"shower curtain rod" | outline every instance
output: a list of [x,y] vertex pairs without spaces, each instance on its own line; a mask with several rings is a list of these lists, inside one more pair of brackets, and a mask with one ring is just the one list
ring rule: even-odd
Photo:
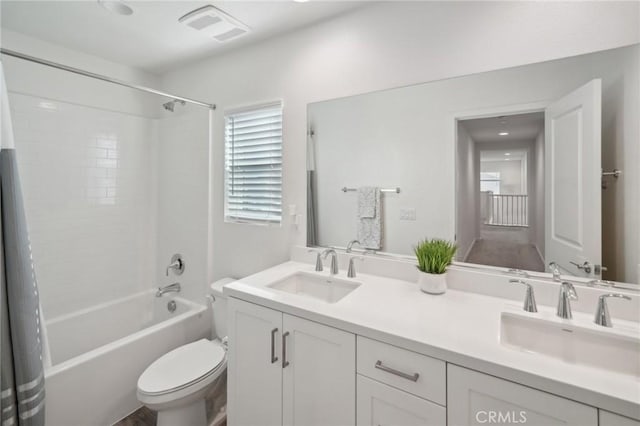
[[4,48],[0,48],[0,53],[10,56],[47,66],[77,74],[96,79],[115,84],[145,92],[150,93],[193,104],[209,108],[215,111],[216,105],[203,102],[192,99],[174,95],[144,86],[135,84],[112,78],[102,75],[50,61],[42,59]]

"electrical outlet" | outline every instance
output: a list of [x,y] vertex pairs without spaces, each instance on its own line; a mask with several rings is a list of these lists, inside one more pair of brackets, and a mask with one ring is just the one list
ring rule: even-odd
[[415,221],[416,219],[416,209],[414,208],[401,208],[400,211],[400,220],[409,221]]

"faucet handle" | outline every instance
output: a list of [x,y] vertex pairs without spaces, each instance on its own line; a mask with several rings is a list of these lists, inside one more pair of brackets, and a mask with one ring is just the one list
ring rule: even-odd
[[535,299],[533,287],[528,283],[520,279],[510,279],[509,282],[512,283],[522,284],[522,285],[526,286],[526,291],[523,309],[528,312],[537,313],[537,305]]
[[316,272],[320,272],[323,271],[323,264],[321,256],[321,253],[317,250],[313,249],[309,249],[308,252],[311,253],[315,253],[316,255],[316,261],[315,270]]
[[353,256],[355,257],[351,257],[349,261],[348,272],[347,274],[348,278],[355,278],[356,276],[356,272],[355,267],[354,260],[357,260],[364,261],[364,256]]
[[563,281],[561,284],[561,289],[567,292],[567,295],[570,300],[577,300],[579,299],[577,293],[573,284],[567,281]]
[[625,299],[631,301],[631,297],[622,294],[616,293],[610,293],[608,294],[604,294],[599,297],[597,308],[594,320],[595,324],[606,327],[612,327],[612,324],[606,300],[608,297],[612,297]]

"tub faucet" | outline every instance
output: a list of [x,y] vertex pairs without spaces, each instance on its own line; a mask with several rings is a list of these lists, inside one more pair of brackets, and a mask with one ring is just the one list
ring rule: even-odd
[[158,287],[156,294],[156,297],[160,297],[166,293],[173,292],[179,292],[181,291],[181,287],[180,283],[175,283],[162,287]]
[[570,300],[578,300],[578,296],[572,283],[565,281],[561,283],[560,288],[559,297],[557,307],[557,316],[563,319],[572,319],[572,313],[571,311]]
[[331,275],[335,275],[339,273],[337,254],[335,250],[330,248],[325,250],[322,254],[324,259],[326,259],[329,254],[331,254],[331,264],[330,271]]

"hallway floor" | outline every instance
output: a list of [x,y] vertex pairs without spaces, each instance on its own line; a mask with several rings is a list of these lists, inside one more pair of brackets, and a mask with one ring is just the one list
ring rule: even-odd
[[544,263],[533,244],[489,239],[477,239],[464,262],[502,267],[544,272],[545,268]]

